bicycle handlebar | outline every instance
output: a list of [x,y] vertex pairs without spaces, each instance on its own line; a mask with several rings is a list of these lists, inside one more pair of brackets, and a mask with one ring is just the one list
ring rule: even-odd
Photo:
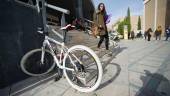
[[[59,29],[62,30],[63,30],[64,34],[64,36],[63,36],[56,31],[52,28],[51,29],[49,25],[47,25],[45,26],[49,29],[47,30],[51,30],[49,31],[52,32],[56,35],[62,39],[66,40],[65,39],[66,37],[66,33],[69,29],[70,28],[74,28],[76,27],[70,24],[69,24],[66,26]],[[46,34],[42,31],[42,28],[38,28],[38,31],[37,32],[41,34],[48,35]]]

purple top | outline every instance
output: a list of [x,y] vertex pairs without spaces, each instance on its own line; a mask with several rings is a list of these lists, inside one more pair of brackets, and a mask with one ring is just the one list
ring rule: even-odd
[[105,18],[105,22],[106,24],[110,23],[111,17],[113,15],[110,14],[108,15],[106,15]]

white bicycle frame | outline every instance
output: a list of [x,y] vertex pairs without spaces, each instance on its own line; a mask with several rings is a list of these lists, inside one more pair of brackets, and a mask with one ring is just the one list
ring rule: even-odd
[[[69,49],[65,46],[64,41],[62,43],[55,40],[54,39],[49,37],[45,35],[45,40],[44,40],[42,48],[41,61],[42,65],[44,62],[44,57],[46,45],[49,48],[52,55],[56,64],[60,69],[64,69],[68,70],[73,71],[77,70],[76,65],[74,63],[74,62],[68,52],[66,51]],[[56,7],[56,6],[45,3],[45,0],[42,0],[43,6],[42,6],[43,8],[48,7],[55,10],[59,11],[65,14],[69,14],[70,12],[71,11],[58,7]],[[74,66],[75,66],[75,69],[64,67],[66,66],[62,66],[62,56],[64,53],[64,56],[68,56],[70,60],[73,65]],[[50,43],[51,42],[52,42],[56,44],[57,45],[61,46],[60,59],[61,60],[58,60],[54,51]],[[38,13],[40,12],[39,1],[41,0],[36,0],[37,4],[36,6],[37,8]],[[66,38],[64,37],[59,34],[53,29],[51,31],[53,32],[61,38],[64,39]],[[44,22],[45,20],[44,25],[44,29],[48,29],[46,28],[50,26],[46,25],[46,20],[45,16],[43,16]],[[72,52],[71,54],[81,65],[82,63]],[[41,13],[45,15],[46,13],[46,10],[47,9],[44,9],[45,11],[44,11]],[[38,32],[43,34],[43,32],[42,31],[38,31]]]
[[[56,64],[60,69],[64,69],[68,70],[73,71],[77,70],[76,65],[67,51],[68,49],[65,45],[65,44],[63,41],[62,43],[55,40],[54,39],[47,36],[45,36],[45,39],[43,43],[42,49],[41,60],[42,65],[44,61],[44,57],[45,51],[46,46],[49,48],[54,60]],[[62,57],[63,55],[66,56],[68,56],[70,60],[73,65],[74,67],[75,65],[75,70],[71,68],[67,68],[67,67],[61,65],[62,63],[62,59],[63,61]],[[52,42],[56,44],[57,45],[61,46],[60,56],[59,61],[50,43],[51,42]],[[81,65],[82,63],[72,52],[71,54]],[[54,33],[56,33],[55,31]]]

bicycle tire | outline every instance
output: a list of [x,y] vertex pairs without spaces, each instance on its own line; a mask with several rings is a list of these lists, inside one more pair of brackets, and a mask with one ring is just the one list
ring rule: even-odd
[[[32,76],[39,76],[44,75],[48,73],[54,69],[55,65],[54,60],[51,53],[49,52],[51,51],[45,50],[45,56],[48,56],[47,57],[48,58],[44,57],[46,60],[46,62],[47,63],[47,62],[51,64],[49,67],[46,65],[48,64],[43,64],[45,65],[44,66],[49,68],[45,69],[45,71],[41,73],[35,73],[27,71],[30,69],[25,67],[27,66],[32,66],[31,69],[29,70],[33,69],[33,66],[34,65],[35,66],[39,66],[37,65],[39,64],[35,65],[36,64],[36,62],[40,62],[39,61],[35,61],[34,63],[35,63],[35,64],[34,64],[33,63],[33,62],[31,62],[31,60],[39,60],[40,59],[42,57],[40,56],[41,55],[42,49],[35,49],[33,50],[32,50],[25,54],[22,58],[20,63],[21,69],[25,74]],[[53,60],[52,61],[48,61],[49,58]],[[36,57],[37,58],[39,58],[39,59],[36,59],[35,59],[34,54]],[[35,69],[36,71],[41,68],[36,68],[38,69]],[[36,54],[39,52],[40,52],[40,54]],[[28,65],[25,64],[29,63],[28,64]],[[32,58],[30,57],[33,56]],[[39,55],[38,57],[37,56],[38,55]],[[33,64],[32,65],[29,64]]]
[[99,87],[100,84],[102,79],[103,69],[100,61],[98,57],[93,50],[85,46],[81,45],[77,45],[72,47],[68,50],[68,52],[65,56],[63,60],[63,65],[65,68],[66,64],[66,58],[67,58],[69,53],[77,49],[83,50],[87,52],[92,56],[95,61],[98,68],[97,75],[97,79],[95,83],[92,87],[88,88],[90,87],[84,87],[77,85],[72,81],[70,79],[68,76],[66,68],[65,70],[64,68],[63,72],[67,80],[72,87],[77,90],[81,92],[91,92],[95,90]]

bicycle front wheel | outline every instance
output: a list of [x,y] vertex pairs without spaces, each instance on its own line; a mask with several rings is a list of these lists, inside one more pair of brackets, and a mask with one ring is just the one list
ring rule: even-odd
[[44,62],[42,65],[41,60],[42,49],[35,49],[31,51],[30,51],[24,55],[20,62],[22,71],[27,74],[33,76],[39,76],[47,74],[48,72],[52,71],[55,66],[54,60],[52,54],[47,50],[45,50],[44,58]]
[[83,92],[91,92],[97,89],[99,86],[101,82],[103,71],[101,63],[98,57],[94,52],[94,51],[87,47],[81,45],[77,45],[72,47],[68,50],[68,52],[65,56],[63,63],[63,66],[69,68],[75,69],[75,71],[70,71],[66,69],[63,70],[65,76],[71,86],[77,90]]

